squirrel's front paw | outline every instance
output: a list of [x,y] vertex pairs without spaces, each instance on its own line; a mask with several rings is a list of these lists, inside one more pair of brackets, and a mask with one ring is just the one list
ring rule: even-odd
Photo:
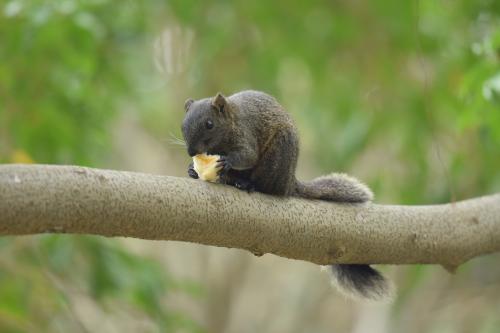
[[227,156],[221,156],[217,161],[217,163],[216,167],[219,168],[218,172],[218,175],[223,175],[227,173],[231,168],[232,170],[232,165]]
[[188,173],[189,177],[196,179],[200,178],[199,177],[198,174],[194,169],[194,168],[193,164],[190,164],[188,168]]

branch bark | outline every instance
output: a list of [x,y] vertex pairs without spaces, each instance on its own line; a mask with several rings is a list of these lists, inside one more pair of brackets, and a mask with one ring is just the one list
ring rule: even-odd
[[496,194],[449,204],[428,206],[405,206],[368,204],[342,204],[292,198],[282,198],[256,193],[248,194],[230,187],[191,179],[71,166],[29,165],[0,165],[0,235],[19,235],[45,233],[66,233],[132,237],[157,240],[175,240],[249,250],[254,253],[271,253],[284,257],[308,261],[319,264],[343,263],[422,264],[440,264],[446,267],[455,267],[475,256],[500,251],[500,194]]

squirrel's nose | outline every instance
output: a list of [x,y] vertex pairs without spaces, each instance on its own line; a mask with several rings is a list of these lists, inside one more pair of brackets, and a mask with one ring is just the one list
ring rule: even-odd
[[188,152],[189,156],[193,157],[193,156],[197,155],[197,154],[196,150],[192,147],[188,147]]

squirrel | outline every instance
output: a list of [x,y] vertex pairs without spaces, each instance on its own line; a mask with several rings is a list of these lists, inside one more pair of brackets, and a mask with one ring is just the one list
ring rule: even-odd
[[[187,148],[188,154],[192,157],[203,153],[220,156],[217,163],[219,177],[218,182],[251,192],[255,191],[280,196],[292,196],[338,202],[361,203],[372,201],[374,196],[369,188],[354,178],[343,174],[334,173],[305,182],[297,181],[295,173],[299,151],[299,134],[291,117],[275,98],[263,92],[248,90],[239,92],[227,97],[218,92],[215,97],[197,100],[187,99],[184,106],[185,115],[182,125],[182,132]],[[390,284],[380,273],[368,265],[360,264],[337,264],[328,266],[334,282],[345,294],[365,299],[378,300],[387,298],[390,293]],[[188,168],[188,175],[197,180],[198,176],[191,163]]]

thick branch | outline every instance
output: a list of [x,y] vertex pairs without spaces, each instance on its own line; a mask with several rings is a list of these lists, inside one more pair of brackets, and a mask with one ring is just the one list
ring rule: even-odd
[[500,194],[450,204],[430,206],[397,206],[370,204],[339,204],[293,198],[280,198],[257,193],[248,194],[233,188],[189,179],[68,166],[26,165],[1,165],[0,170],[0,235],[18,235],[51,232],[134,237],[147,239],[187,241],[210,245],[239,248],[258,253],[270,253],[289,258],[304,260],[320,264],[337,263],[376,263],[397,264],[430,263],[455,266],[473,257],[500,250]]

